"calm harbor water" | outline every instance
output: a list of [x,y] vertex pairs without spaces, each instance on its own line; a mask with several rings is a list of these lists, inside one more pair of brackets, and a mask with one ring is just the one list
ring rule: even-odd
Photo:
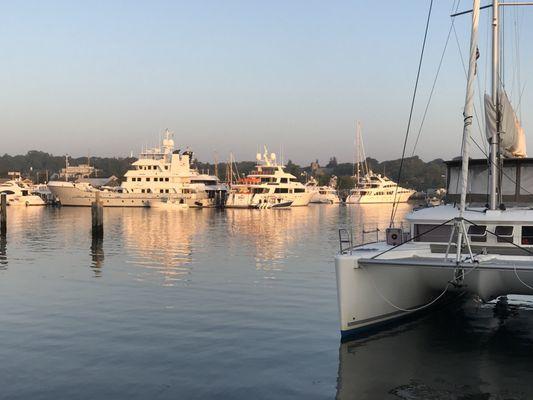
[[[192,210],[105,209],[105,240],[91,241],[89,208],[9,208],[8,241],[0,241],[0,398],[11,399],[223,399],[326,399],[533,399],[533,303],[527,298],[516,299],[508,309],[470,303],[459,309],[442,311],[362,340],[341,344],[338,330],[335,277],[333,257],[338,248],[338,227],[354,227],[359,241],[363,232],[387,225],[391,207],[375,206],[316,206],[287,210]],[[404,206],[397,215],[401,220],[410,207]]]

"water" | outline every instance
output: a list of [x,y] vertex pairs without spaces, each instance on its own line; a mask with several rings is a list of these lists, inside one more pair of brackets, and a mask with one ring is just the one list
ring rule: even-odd
[[[192,210],[105,209],[105,240],[91,241],[89,208],[10,208],[7,242],[0,242],[0,398],[11,399],[177,399],[215,398],[242,399],[326,398],[357,399],[524,399],[533,397],[533,352],[533,305],[527,297],[495,316],[493,305],[480,307],[470,303],[459,310],[444,311],[362,340],[341,345],[338,329],[335,278],[333,256],[338,248],[338,227],[356,226],[355,238],[361,240],[363,231],[386,227],[391,208],[379,206],[314,206],[288,210]],[[401,220],[409,208],[403,206],[397,216]],[[372,240],[376,233],[365,233],[366,240]]]

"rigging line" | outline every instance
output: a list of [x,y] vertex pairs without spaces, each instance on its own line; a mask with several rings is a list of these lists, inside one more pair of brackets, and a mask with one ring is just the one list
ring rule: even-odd
[[408,122],[407,126],[406,133],[403,145],[402,156],[399,168],[398,177],[398,183],[396,187],[395,192],[391,214],[390,222],[390,226],[392,226],[396,210],[395,203],[397,196],[398,189],[400,185],[402,172],[406,149],[412,118],[416,97],[420,75],[423,59],[426,44],[429,28],[430,21],[433,5],[433,0],[431,0],[430,4],[426,23],[424,36],[419,62],[417,74],[412,98],[411,105]]
[[[443,62],[444,58],[449,42],[451,36],[452,30],[455,20],[456,19],[452,17],[451,23],[445,43],[436,73],[426,106],[423,115],[419,128],[416,140],[410,157],[414,156],[421,134],[422,130],[429,108],[439,75]],[[459,1],[455,10],[456,11],[459,9],[460,0]],[[453,11],[454,6],[452,6]]]

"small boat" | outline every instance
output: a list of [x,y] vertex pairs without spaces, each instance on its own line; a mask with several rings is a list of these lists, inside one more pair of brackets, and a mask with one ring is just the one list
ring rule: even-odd
[[10,180],[0,184],[0,193],[5,193],[6,195],[7,205],[12,206],[43,206],[47,203],[37,194],[33,193],[32,188],[21,180],[16,179],[14,180]]

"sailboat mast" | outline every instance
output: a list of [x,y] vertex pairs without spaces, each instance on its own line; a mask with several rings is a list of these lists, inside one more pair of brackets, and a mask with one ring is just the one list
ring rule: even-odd
[[492,9],[493,13],[492,28],[492,101],[495,108],[497,117],[496,128],[492,133],[492,137],[490,139],[490,184],[489,207],[492,211],[497,208],[498,176],[499,159],[498,155],[499,151],[499,143],[498,134],[500,129],[498,105],[499,71],[499,0],[493,0],[493,4]]
[[469,149],[470,140],[474,109],[474,86],[476,70],[477,54],[477,44],[480,4],[480,0],[474,0],[472,16],[472,26],[470,48],[470,56],[466,94],[465,98],[464,115],[464,123],[462,149],[461,195],[460,208],[461,218],[466,208],[466,199],[468,179]]

